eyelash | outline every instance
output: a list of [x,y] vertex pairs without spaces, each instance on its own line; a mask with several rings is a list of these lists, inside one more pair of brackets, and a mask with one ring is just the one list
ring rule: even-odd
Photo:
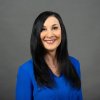
[[57,30],[58,28],[59,27],[54,27],[51,29]]
[[[52,30],[57,30],[59,28],[57,27],[52,27]],[[41,31],[42,33],[42,31],[46,31],[47,29],[46,28],[42,28]]]
[[42,27],[41,32],[46,30],[47,29],[43,28]]

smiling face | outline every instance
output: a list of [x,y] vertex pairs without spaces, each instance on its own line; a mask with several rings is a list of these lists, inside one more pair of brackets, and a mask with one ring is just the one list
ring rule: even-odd
[[41,30],[40,36],[42,43],[44,47],[47,51],[56,51],[57,47],[60,45],[61,41],[61,29],[60,24],[57,18],[53,16],[51,16],[47,18],[43,25],[42,32]]

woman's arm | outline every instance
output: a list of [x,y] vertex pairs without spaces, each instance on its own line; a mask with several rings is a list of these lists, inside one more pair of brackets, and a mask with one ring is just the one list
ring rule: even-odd
[[[70,59],[75,68],[77,73],[80,78],[81,81],[81,75],[80,64],[79,59],[78,61],[75,57],[71,57],[70,55]],[[76,91],[76,93],[78,96],[77,100],[83,100],[82,90],[82,86],[80,89]]]
[[33,99],[32,90],[33,92],[32,88],[32,84],[31,79],[28,72],[27,73],[27,69],[26,71],[21,65],[21,68],[20,66],[17,74],[16,87],[16,100],[33,100]]

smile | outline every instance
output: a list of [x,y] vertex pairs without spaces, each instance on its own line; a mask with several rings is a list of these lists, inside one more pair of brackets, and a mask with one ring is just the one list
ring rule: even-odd
[[54,39],[50,40],[43,40],[48,44],[53,44],[56,40],[57,39]]

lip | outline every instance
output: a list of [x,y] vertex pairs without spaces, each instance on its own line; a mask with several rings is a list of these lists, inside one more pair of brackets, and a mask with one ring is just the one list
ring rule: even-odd
[[56,40],[57,39],[54,39],[50,40],[43,40],[48,44],[53,44]]

